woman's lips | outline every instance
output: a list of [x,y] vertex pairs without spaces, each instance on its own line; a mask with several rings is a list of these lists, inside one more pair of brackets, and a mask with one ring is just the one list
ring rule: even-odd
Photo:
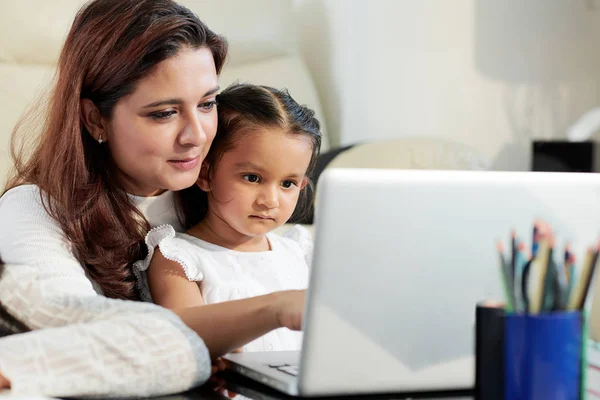
[[197,156],[193,158],[189,158],[178,160],[168,160],[168,164],[169,163],[176,168],[177,168],[184,171],[190,170],[196,167],[199,163],[200,158],[201,157]]

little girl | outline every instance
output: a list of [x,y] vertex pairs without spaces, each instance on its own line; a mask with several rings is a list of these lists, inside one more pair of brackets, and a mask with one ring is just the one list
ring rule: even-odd
[[[146,271],[147,282],[139,273],[142,296],[170,309],[238,300],[282,290],[307,288],[308,268],[312,254],[312,240],[308,231],[296,225],[283,236],[271,233],[290,219],[301,194],[309,183],[308,177],[315,165],[321,142],[320,126],[312,110],[300,105],[284,90],[246,84],[234,84],[217,96],[219,122],[216,136],[204,163],[196,186],[177,193],[179,206],[187,233],[176,233],[170,225],[157,226],[147,234],[148,257],[134,264],[138,271]],[[301,343],[301,333],[282,328],[270,332],[244,346],[241,351],[298,350]],[[235,320],[224,326],[214,326],[217,331],[230,335],[236,335]]]

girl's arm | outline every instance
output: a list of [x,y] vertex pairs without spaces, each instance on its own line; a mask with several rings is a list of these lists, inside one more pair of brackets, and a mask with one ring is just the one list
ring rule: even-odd
[[200,335],[208,348],[212,359],[238,348],[276,328],[284,327],[294,330],[301,330],[305,294],[305,290],[295,290],[291,291],[285,291],[244,299],[202,306],[201,308],[179,308],[173,310],[186,324]]
[[155,303],[171,309],[190,327],[202,337],[213,359],[242,346],[274,329],[284,326],[296,330],[301,329],[301,322],[304,303],[304,291],[285,291],[246,299],[206,305],[196,282],[188,280],[181,266],[176,262],[166,259],[159,250],[154,253],[147,275],[152,297]]
[[199,282],[189,281],[179,263],[170,260],[164,257],[158,246],[153,255],[150,265],[146,271],[153,302],[166,308],[176,309],[206,305],[198,285]]

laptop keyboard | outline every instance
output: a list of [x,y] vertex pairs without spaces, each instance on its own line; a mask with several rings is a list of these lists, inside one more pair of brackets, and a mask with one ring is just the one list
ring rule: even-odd
[[272,368],[276,369],[282,372],[286,373],[290,375],[297,376],[298,374],[298,367],[297,365],[283,364],[269,364],[269,367]]

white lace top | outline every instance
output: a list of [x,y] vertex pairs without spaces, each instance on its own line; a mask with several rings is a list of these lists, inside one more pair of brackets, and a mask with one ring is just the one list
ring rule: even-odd
[[[173,313],[161,307],[148,303],[110,299],[101,295],[98,286],[87,277],[58,224],[48,215],[40,201],[40,192],[37,186],[25,185],[12,189],[0,198],[0,255],[6,265],[0,284],[0,300],[11,314],[32,328],[32,332],[0,338],[0,372],[11,381],[13,394],[40,394],[59,397],[84,397],[88,396],[119,397],[143,397],[183,391],[206,381],[210,374],[210,361],[208,352],[202,340]],[[151,198],[132,198],[152,225],[159,223],[178,224],[171,192]]]
[[[146,235],[146,242],[149,250],[147,258],[138,262],[133,266],[140,272],[140,289],[146,299],[151,300],[150,293],[143,273],[149,266],[154,250],[158,246],[164,257],[180,264],[189,280],[197,282],[206,303],[211,304],[257,296],[281,290],[306,288],[308,284],[308,267],[312,254],[313,242],[307,229],[296,225],[281,236],[274,233],[266,234],[272,250],[260,252],[241,252],[218,246],[183,233],[178,233],[168,224],[153,229]],[[302,333],[282,328],[270,332],[243,347],[242,351],[298,350],[301,345]]]

